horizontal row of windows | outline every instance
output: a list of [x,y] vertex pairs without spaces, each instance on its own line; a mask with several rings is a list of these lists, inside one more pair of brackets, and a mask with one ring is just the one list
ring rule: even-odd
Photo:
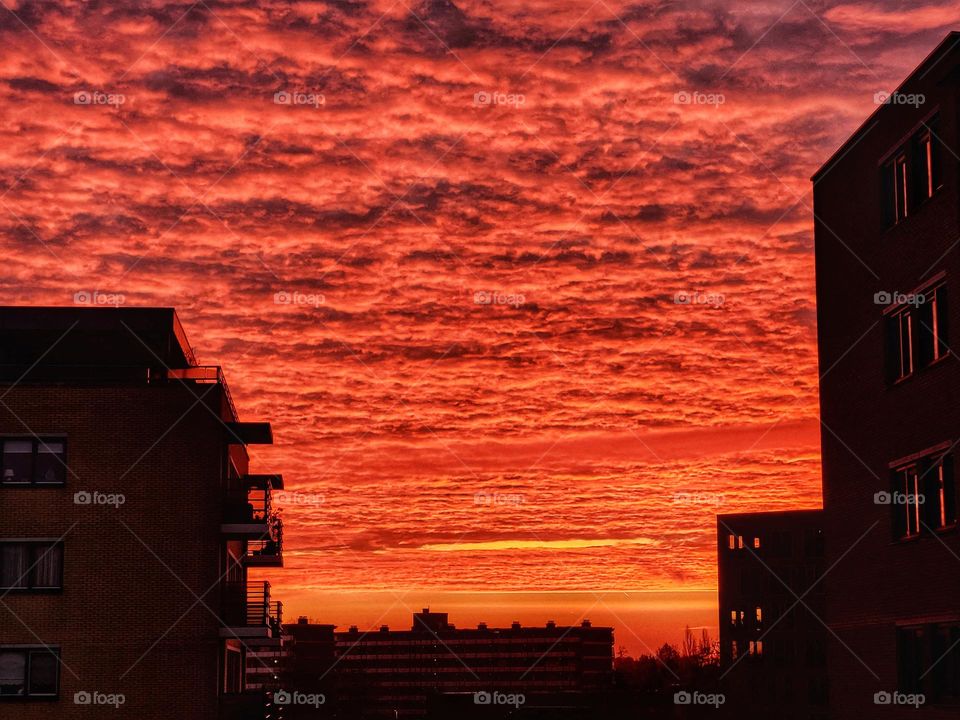
[[60,651],[58,647],[36,646],[0,646],[0,699],[25,698],[56,698],[59,693],[59,677]]
[[66,469],[66,445],[65,438],[8,438],[0,438],[0,461],[2,469],[0,473],[0,485],[59,485],[65,483]]

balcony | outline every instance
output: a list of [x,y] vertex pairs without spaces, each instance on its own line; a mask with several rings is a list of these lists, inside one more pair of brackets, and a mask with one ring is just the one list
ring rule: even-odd
[[226,492],[221,533],[229,538],[279,542],[282,528],[280,521],[272,507],[272,488],[270,483],[264,483],[262,487],[256,486]]
[[282,621],[282,602],[270,600],[270,583],[266,581],[257,583],[235,582],[223,583],[223,610],[222,619],[225,625],[220,630],[220,636],[228,638],[259,638],[266,641],[257,644],[267,645],[274,644],[279,645]]
[[249,567],[283,567],[282,546],[282,537],[283,533],[282,520],[274,514],[270,531],[269,538],[248,540],[247,545],[247,552],[242,559],[243,564]]

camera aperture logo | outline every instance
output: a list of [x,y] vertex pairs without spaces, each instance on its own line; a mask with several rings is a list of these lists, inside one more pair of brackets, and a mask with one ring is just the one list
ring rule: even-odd
[[474,304],[479,305],[489,305],[518,307],[526,302],[525,296],[521,293],[517,293],[498,291],[489,291],[479,290],[474,292],[473,297]]
[[675,293],[673,298],[674,304],[681,305],[689,305],[704,306],[718,308],[725,304],[725,297],[722,293],[708,292],[704,292],[697,290],[692,291],[683,291]]
[[697,691],[681,691],[674,694],[674,705],[692,705],[711,706],[718,708],[725,703],[725,696],[721,693],[705,693]]
[[320,693],[305,693],[296,691],[278,690],[273,696],[274,703],[280,706],[296,705],[299,706],[310,706],[318,708],[325,703],[325,695]]
[[926,98],[924,94],[917,93],[907,94],[896,92],[891,93],[883,91],[878,91],[874,93],[874,103],[878,105],[906,105],[918,108],[926,102]]
[[105,493],[97,491],[88,491],[82,490],[74,494],[74,504],[78,505],[99,506],[110,506],[117,508],[125,504],[126,500],[124,495],[120,493]]
[[117,709],[125,703],[125,695],[118,693],[104,693],[96,691],[79,691],[74,694],[74,704],[81,705],[111,706]]
[[711,106],[718,109],[720,105],[725,104],[725,96],[721,93],[717,93],[713,92],[707,93],[699,91],[689,91],[685,90],[674,93],[673,100],[674,104],[681,105],[698,105]]
[[486,506],[501,505],[521,505],[525,503],[525,499],[524,495],[516,493],[506,493],[479,491],[474,494],[474,504]]
[[893,305],[919,307],[927,302],[926,296],[922,293],[907,293],[879,291],[873,295],[875,305],[888,306]]
[[921,494],[905,493],[897,491],[891,492],[881,491],[874,494],[874,504],[879,505],[923,505],[925,502],[925,496]]
[[309,306],[316,308],[325,304],[325,296],[320,293],[306,293],[296,290],[282,290],[275,293],[273,297],[275,304],[280,305]]
[[903,693],[898,691],[892,692],[884,691],[880,691],[874,694],[874,704],[881,705],[911,706],[916,709],[925,703],[925,695],[920,693],[912,694]]
[[80,105],[109,106],[118,107],[126,103],[126,96],[120,93],[110,93],[94,90],[82,90],[74,93],[73,99],[74,105]]
[[497,91],[479,91],[474,94],[473,99],[473,105],[476,107],[482,107],[505,106],[515,109],[522,107],[525,103],[525,95],[517,93],[508,93]]
[[75,305],[98,306],[109,306],[116,307],[125,304],[125,296],[120,293],[105,293],[97,290],[89,291],[81,291],[74,292],[73,300]]
[[474,693],[474,705],[481,705],[511,706],[517,708],[525,704],[525,695],[520,693],[505,693],[496,691],[492,692],[483,691]]
[[273,100],[275,104],[289,106],[308,106],[317,109],[326,104],[325,96],[321,93],[305,91],[294,91],[282,90],[275,93]]

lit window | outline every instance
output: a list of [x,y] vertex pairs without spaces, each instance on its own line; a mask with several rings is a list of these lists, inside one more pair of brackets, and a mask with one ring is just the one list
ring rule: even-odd
[[56,484],[63,484],[65,480],[65,446],[64,439],[0,438],[0,446],[2,461],[2,475],[0,481],[3,485]]
[[744,541],[743,536],[738,536],[737,540],[739,549],[743,549],[744,547]]
[[734,534],[730,534],[728,539],[729,547],[731,550],[735,549],[735,536]]
[[757,656],[762,655],[763,651],[763,643],[760,639],[755,641],[750,641],[750,654]]
[[925,301],[918,310],[921,354],[921,363],[926,364],[935,362],[949,353],[947,331],[947,294],[945,285],[940,285],[924,294]]
[[730,615],[731,625],[736,625],[737,621],[737,611],[733,610],[731,610]]
[[913,335],[914,331],[913,322],[913,315],[910,308],[905,308],[890,316],[890,336],[891,342],[893,375],[895,380],[906,378],[913,373],[914,367]]
[[755,549],[759,549],[761,546],[761,542],[759,537],[755,537],[753,543],[754,550]]
[[762,608],[758,606],[757,606],[755,610],[755,614],[756,620],[758,623],[762,622]]
[[941,529],[953,526],[956,522],[956,506],[955,483],[952,458],[945,456],[933,461],[925,471],[923,478],[923,487],[925,491],[925,501],[924,505],[926,521],[932,528]]
[[896,473],[896,484],[895,491],[892,497],[892,505],[897,523],[897,534],[901,537],[913,537],[920,534],[920,505],[922,501],[920,495],[920,480],[917,465],[911,465],[900,469]]

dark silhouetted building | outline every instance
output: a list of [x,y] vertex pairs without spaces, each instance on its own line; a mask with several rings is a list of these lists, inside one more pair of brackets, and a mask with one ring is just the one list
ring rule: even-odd
[[270,424],[240,422],[221,369],[198,365],[173,309],[0,308],[0,672],[0,716],[26,720],[110,717],[119,705],[121,716],[149,720],[263,717],[263,697],[245,693],[245,669],[264,649],[279,644],[280,606],[271,596],[269,583],[248,581],[248,568],[281,565],[281,526],[271,507],[271,489],[281,486],[280,476],[250,474],[247,445],[272,442]]
[[956,446],[960,424],[960,374],[954,336],[960,327],[960,182],[958,115],[960,108],[960,33],[951,33],[890,96],[878,96],[879,107],[813,177],[814,198],[824,505],[827,557],[826,572],[830,717],[842,719],[884,717],[956,718],[960,712],[960,538],[957,527]]
[[[423,718],[429,716],[470,717],[479,709],[488,717],[496,717],[498,713],[512,713],[518,717],[532,716],[543,706],[555,708],[556,717],[584,704],[585,697],[610,688],[613,672],[613,628],[591,626],[588,620],[572,628],[549,623],[544,627],[524,627],[515,622],[510,628],[490,628],[483,624],[474,629],[458,629],[449,623],[447,613],[416,612],[411,630],[395,631],[383,626],[379,631],[361,632],[356,628],[334,634],[337,717]],[[288,625],[294,637],[292,666],[303,683],[313,683],[329,662],[327,626],[316,626],[318,637],[306,643],[301,640],[309,631]],[[316,658],[304,664],[306,654]],[[313,673],[308,669],[311,663],[317,664]]]
[[824,717],[827,696],[826,661],[826,629],[821,619],[824,613],[823,585],[819,582],[824,570],[823,513],[819,510],[795,510],[791,511],[719,515],[717,520],[720,657],[728,710],[741,717],[794,718],[808,720]]

